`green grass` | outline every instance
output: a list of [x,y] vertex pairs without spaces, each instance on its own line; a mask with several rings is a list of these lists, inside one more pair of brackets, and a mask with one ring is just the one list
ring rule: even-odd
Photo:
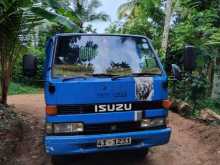
[[207,108],[211,109],[216,112],[216,113],[220,115],[220,101],[218,100],[214,100],[210,98],[205,98],[207,99],[200,100],[199,103],[199,108],[202,109]]
[[40,92],[41,90],[42,92],[42,88],[36,86],[32,86],[23,84],[15,83],[16,82],[11,82],[9,88],[9,95],[25,94],[35,94]]

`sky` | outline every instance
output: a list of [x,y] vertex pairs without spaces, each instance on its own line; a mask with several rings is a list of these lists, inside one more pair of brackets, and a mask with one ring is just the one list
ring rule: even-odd
[[[113,22],[118,20],[117,17],[117,8],[123,3],[127,2],[127,0],[100,0],[100,1],[102,4],[102,6],[97,9],[97,11],[101,11],[104,12],[110,16],[111,20],[111,22]],[[97,21],[92,23],[93,27],[97,29],[97,33],[103,33],[105,32],[105,28],[107,28],[110,24],[109,20],[108,22],[97,22]]]

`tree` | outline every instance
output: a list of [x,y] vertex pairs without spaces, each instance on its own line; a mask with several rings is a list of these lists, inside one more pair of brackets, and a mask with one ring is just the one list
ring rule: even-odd
[[[86,7],[84,4],[85,0],[83,1],[78,1],[76,9],[69,7],[69,0],[58,1],[54,0],[1,0],[0,3],[0,65],[1,93],[2,97],[0,102],[7,105],[7,96],[9,84],[11,77],[12,73],[12,69],[16,61],[24,52],[28,46],[28,43],[31,37],[32,33],[38,33],[34,27],[40,26],[46,22],[45,19],[63,28],[64,32],[69,31],[74,32],[78,32],[82,31],[84,27],[84,23],[96,20],[107,20],[108,16],[103,13],[96,13],[95,9],[101,5],[98,0],[92,0]],[[91,26],[88,26],[87,29],[91,28]],[[80,12],[78,14],[75,12]]]
[[96,9],[101,6],[101,5],[100,1],[96,0],[89,0],[91,1],[85,0],[77,0],[72,2],[73,9],[77,15],[77,16],[79,19],[79,24],[77,25],[81,26],[79,27],[85,31],[93,31],[91,25],[88,23],[95,21],[106,21],[110,19],[108,15],[103,12],[96,12]]
[[[44,3],[42,3],[37,6],[32,8],[32,11],[37,14],[42,16],[42,17],[59,24],[64,26],[65,27],[64,32],[78,32],[89,31],[94,32],[90,23],[90,22],[97,21],[105,21],[109,20],[109,16],[103,12],[96,12],[96,9],[101,6],[101,3],[97,0],[90,0],[92,1],[84,0],[77,0],[70,2],[72,1],[67,0],[61,1],[51,0],[47,0],[45,1],[41,1]],[[50,6],[49,8],[47,7]]]
[[[24,19],[22,17],[26,12],[27,14],[27,7],[32,4],[32,2],[27,0],[14,0],[10,2],[7,0],[2,0],[0,3],[0,56],[1,66],[0,70],[1,86],[1,92],[2,96],[1,101],[2,105],[7,103],[7,95],[9,83],[11,77],[11,73],[13,65],[15,62],[19,54],[19,53],[16,52],[21,52],[25,39],[25,34],[27,31],[28,25],[27,23],[34,20],[33,16],[32,18],[28,17]],[[26,27],[23,26],[26,25]]]
[[[11,0],[13,1],[6,0],[2,0],[0,3],[0,60],[1,64],[0,68],[1,88],[1,104],[7,104],[7,96],[9,84],[11,77],[12,73],[12,69],[16,61],[25,49],[27,45],[28,35],[32,28],[42,23],[43,17],[38,17],[37,13],[50,13],[45,10],[41,10],[35,6],[37,1],[27,0]],[[51,20],[59,22],[67,26],[71,27],[75,27],[75,24],[74,24],[64,17],[51,12],[50,15],[45,16]]]
[[[190,96],[197,97],[200,99],[206,99],[210,96],[211,92],[212,85],[214,72],[214,63],[216,56],[218,56],[220,51],[219,47],[215,45],[219,43],[218,36],[219,26],[220,20],[219,18],[220,14],[218,8],[215,7],[220,5],[220,1],[216,0],[205,1],[203,0],[187,0],[183,1],[179,1],[178,9],[175,9],[175,15],[174,24],[171,29],[169,44],[168,54],[172,54],[176,58],[176,62],[183,54],[183,49],[186,44],[191,44],[195,46],[197,51],[196,50],[197,60],[197,66],[192,75],[194,77],[190,83],[181,87],[184,92],[183,98],[189,100],[194,100],[188,97]],[[194,89],[199,89],[196,93]],[[185,80],[190,79],[187,76]],[[198,97],[199,93],[201,97]]]
[[[220,0],[146,0],[131,0],[123,4],[118,8],[119,18],[123,19],[123,24],[116,23],[110,26],[107,30],[110,32],[117,32],[135,34],[145,35],[152,39],[153,43],[157,50],[163,49],[161,52],[166,54],[166,64],[168,67],[171,63],[175,63],[184,69],[182,63],[183,49],[186,44],[195,45],[197,58],[196,63],[197,67],[193,72],[191,76],[194,76],[193,81],[189,81],[188,85],[180,84],[181,89],[185,92],[179,91],[184,96],[181,98],[188,100],[194,100],[191,98],[204,99],[206,97],[210,96],[213,79],[213,75],[216,75],[216,71],[214,71],[214,61],[219,57],[220,51],[219,44],[220,46],[220,14],[219,10],[220,4]],[[185,81],[191,80],[190,75],[185,74]]]
[[161,45],[162,53],[164,53],[164,55],[166,55],[167,47],[168,47],[168,43],[169,35],[170,27],[172,12],[172,0],[167,0],[166,2],[165,17],[164,25]]
[[[132,0],[134,1],[129,1],[129,3],[125,3],[121,5],[118,9],[118,12],[119,18],[123,19],[125,22],[119,29],[115,27],[112,28],[120,30],[121,33],[139,34],[144,35],[148,37],[153,40],[154,45],[159,49],[161,45],[161,40],[162,30],[164,22],[164,12],[162,8],[162,1],[160,0]],[[111,27],[110,30],[112,30]]]
[[35,3],[30,9],[33,13],[39,16],[41,16],[41,18],[47,19],[47,20],[65,28],[66,31],[77,32],[78,32],[81,30],[79,24],[80,24],[80,20],[75,11],[70,8],[69,3],[69,1],[65,1],[47,0],[41,0],[43,1],[39,3]]

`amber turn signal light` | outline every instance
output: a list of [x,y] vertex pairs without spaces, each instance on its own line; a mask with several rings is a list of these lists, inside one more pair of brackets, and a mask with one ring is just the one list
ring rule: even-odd
[[172,102],[169,100],[164,100],[162,103],[163,107],[166,109],[170,109],[172,105]]
[[55,106],[51,106],[47,105],[46,107],[46,111],[47,115],[56,115],[57,113],[57,107]]

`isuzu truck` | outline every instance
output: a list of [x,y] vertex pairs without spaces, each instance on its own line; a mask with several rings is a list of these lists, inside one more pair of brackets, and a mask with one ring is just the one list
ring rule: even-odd
[[[168,101],[168,78],[158,57],[149,39],[143,36],[133,35],[79,34],[65,34],[58,34],[50,38],[46,45],[46,56],[44,74],[44,79],[45,85],[44,89],[45,95],[46,113],[44,143],[46,153],[52,156],[54,164],[58,161],[58,156],[94,153],[112,151],[116,152],[125,150],[135,152],[135,155],[145,156],[150,147],[156,146],[168,143],[171,134],[171,130],[167,125],[167,117],[168,113],[167,109]],[[24,64],[24,72],[31,77],[36,71],[36,58],[30,55],[26,55],[23,60]]]

